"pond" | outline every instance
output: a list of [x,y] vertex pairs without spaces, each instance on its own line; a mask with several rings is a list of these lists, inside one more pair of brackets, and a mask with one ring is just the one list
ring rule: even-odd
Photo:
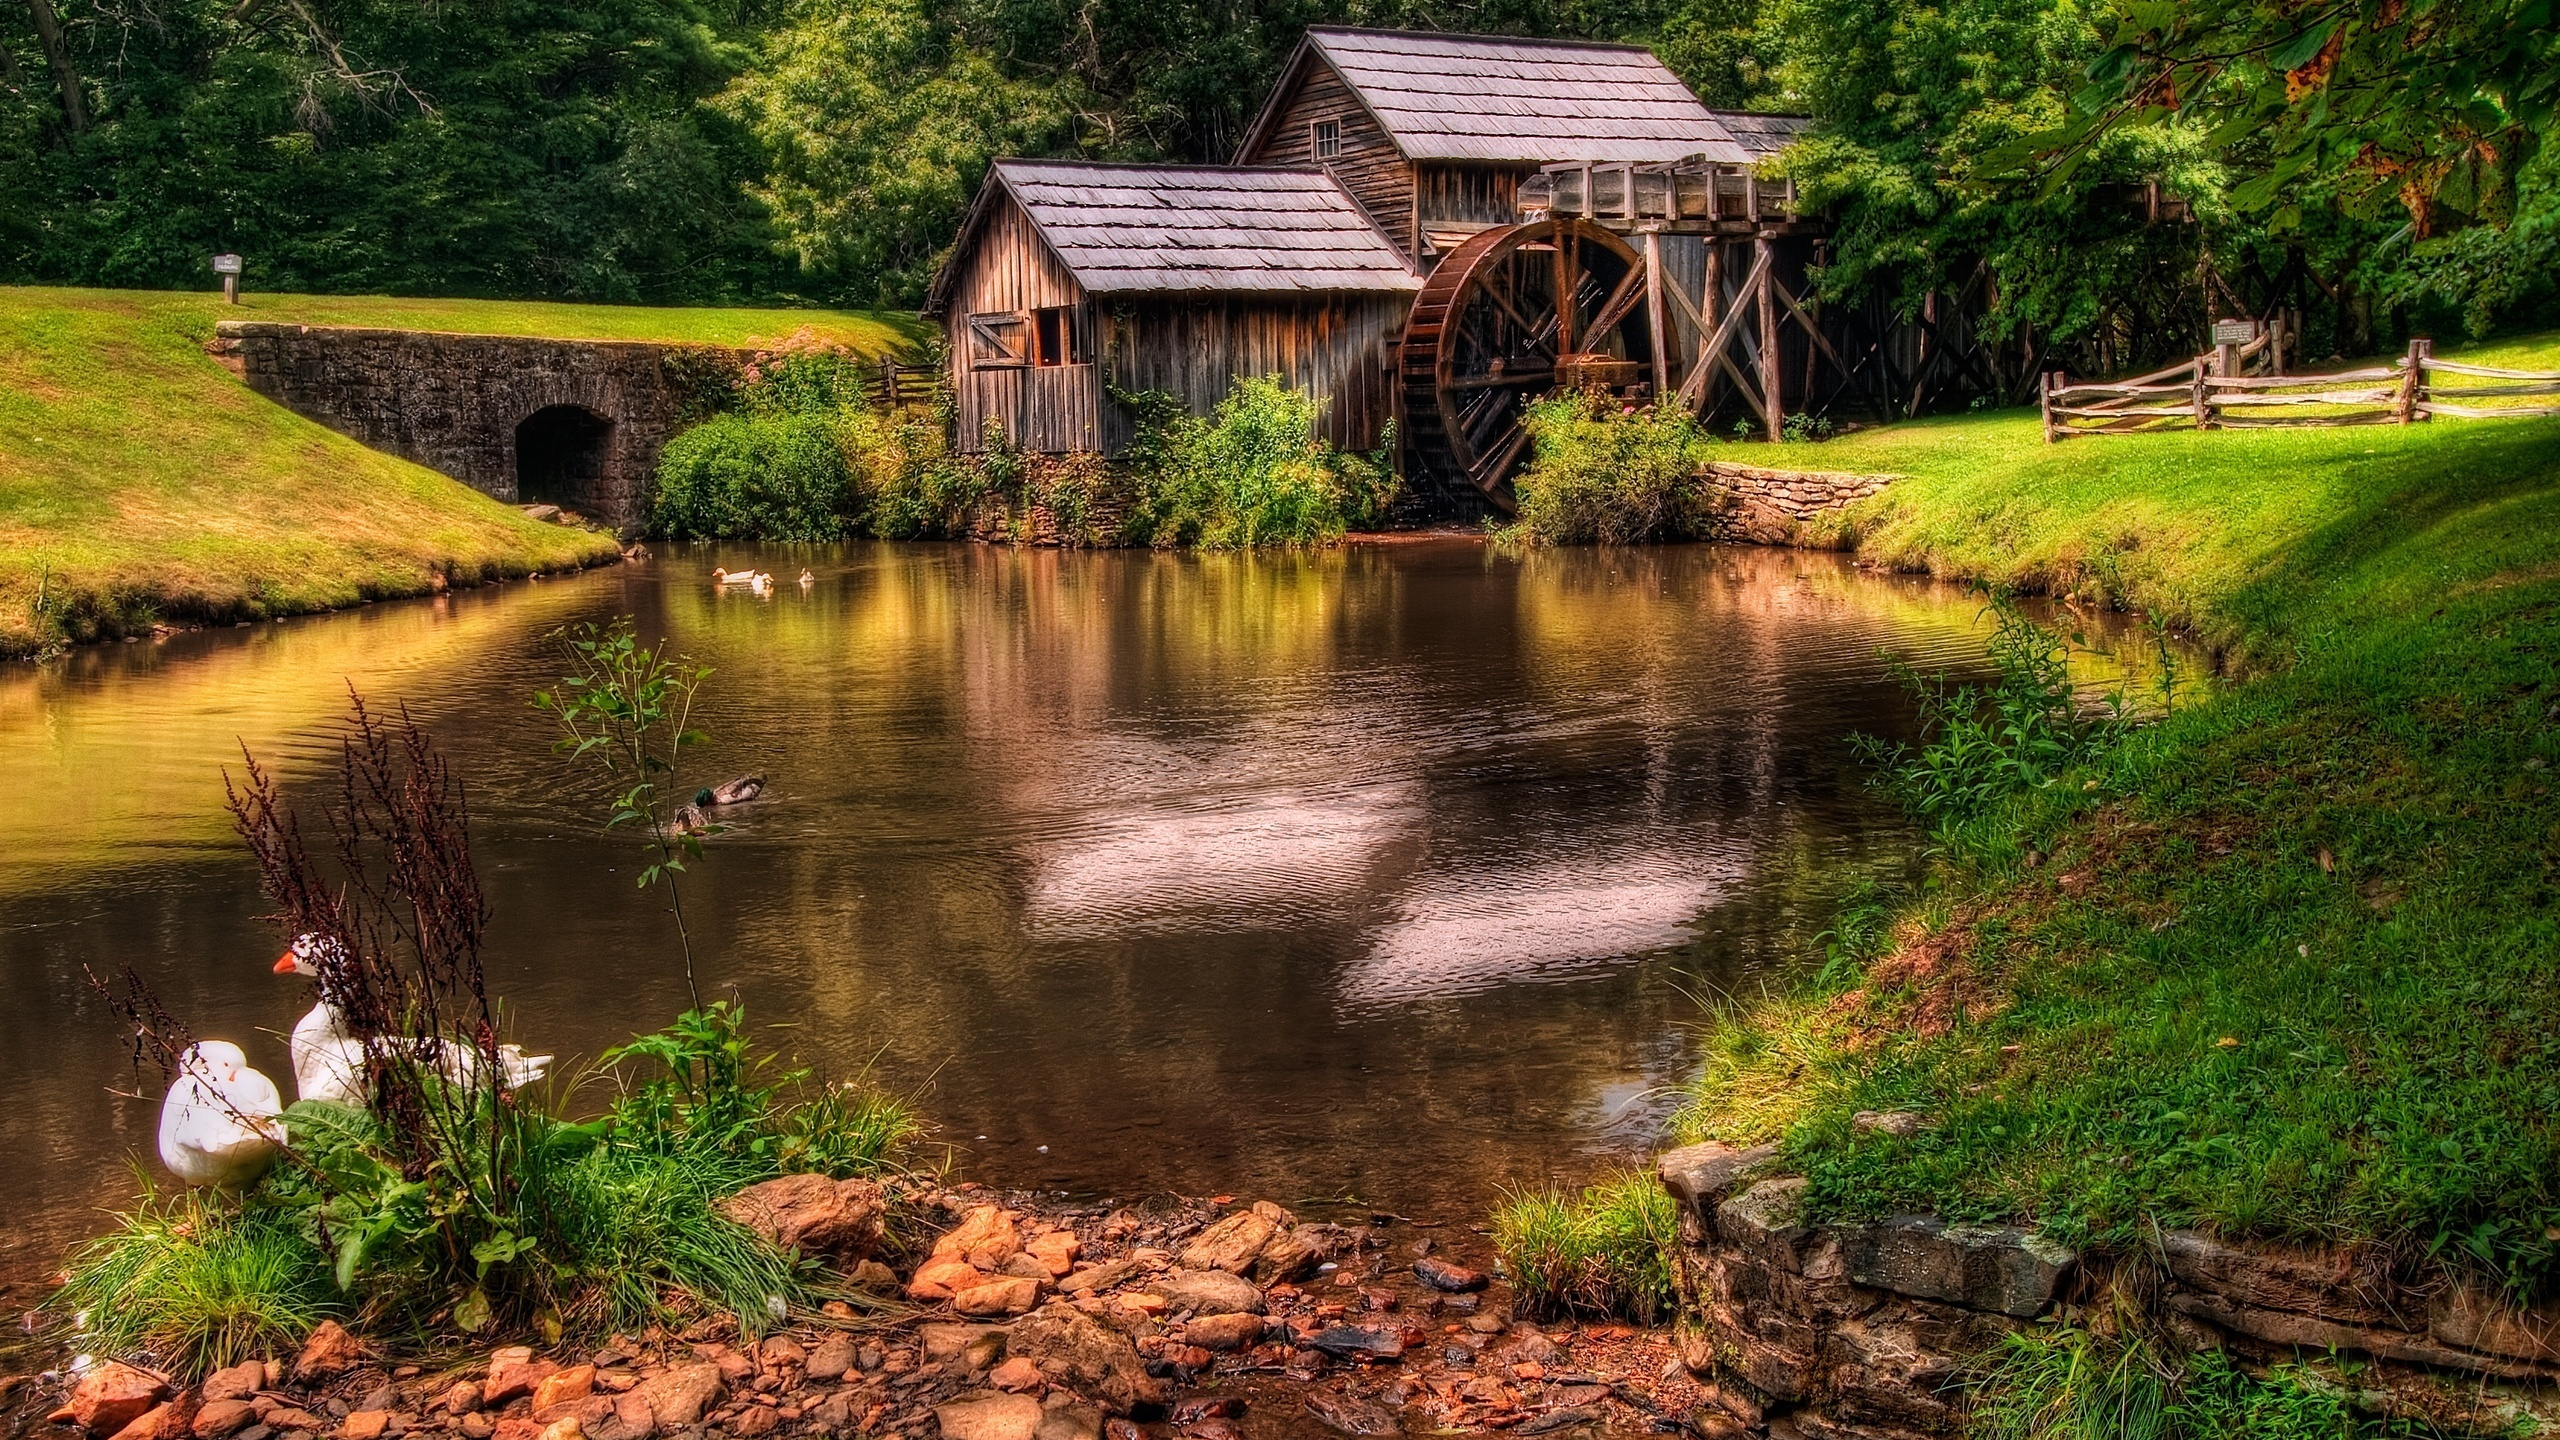
[[[1961,666],[1981,655],[1979,603],[1952,587],[1866,574],[1829,555],[1714,547],[1507,556],[1459,536],[1278,556],[1182,556],[915,545],[670,550],[654,563],[95,650],[0,679],[0,1051],[12,1067],[0,1120],[0,1283],[23,1305],[104,1206],[128,1200],[156,1129],[113,1021],[82,978],[136,967],[199,1036],[234,1038],[291,1091],[282,1033],[311,1002],[305,985],[269,973],[281,945],[223,809],[223,776],[248,750],[313,802],[329,780],[348,690],[411,707],[469,783],[483,883],[496,909],[487,960],[517,1037],[572,1064],[680,1010],[684,983],[661,904],[633,887],[641,856],[628,834],[604,835],[527,696],[561,668],[544,637],[563,623],[627,613],[709,664],[702,779],[761,771],[770,783],[684,881],[707,989],[736,990],[780,1045],[831,1075],[867,1074],[916,1100],[966,1175],[1082,1193],[1232,1192],[1473,1220],[1503,1187],[1577,1179],[1659,1136],[1706,1003],[1802,961],[1835,898],[1861,875],[1903,873],[1914,834],[1861,780],[1843,737],[1910,725],[1879,649]],[[771,595],[716,590],[707,573],[724,562],[786,577]]]

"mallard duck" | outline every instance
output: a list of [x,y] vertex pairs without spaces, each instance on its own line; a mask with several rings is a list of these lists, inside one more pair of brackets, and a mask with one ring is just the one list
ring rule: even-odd
[[216,1040],[193,1044],[181,1055],[179,1075],[164,1101],[158,1138],[159,1156],[170,1171],[187,1185],[238,1188],[258,1179],[280,1151],[283,1136],[276,1118],[283,1110],[277,1088],[269,1078],[247,1065],[244,1052],[234,1043]]
[[694,804],[704,808],[742,803],[756,799],[764,786],[764,778],[759,774],[739,777],[714,787],[698,791],[694,798]]
[[709,791],[698,792],[697,800],[681,807],[676,811],[672,821],[672,827],[677,834],[688,836],[704,834],[710,831],[711,825],[704,811],[701,796],[707,796]]

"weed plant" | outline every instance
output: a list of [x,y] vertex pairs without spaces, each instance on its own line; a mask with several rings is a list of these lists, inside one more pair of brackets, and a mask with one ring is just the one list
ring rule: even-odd
[[[1945,832],[2017,794],[2046,787],[2108,753],[2138,722],[2135,707],[2121,687],[2091,698],[2070,673],[2074,653],[2088,650],[2085,635],[2039,624],[2006,592],[1985,591],[1995,628],[1988,652],[1997,677],[1987,685],[1955,684],[1942,674],[1924,676],[1906,662],[1895,661],[1891,673],[1917,703],[1921,736],[1913,743],[1890,743],[1864,733],[1851,739],[1878,784],[1896,796],[1913,815]],[[2161,708],[2164,712],[2174,696],[2174,672],[2163,649]]]
[[1673,403],[1629,408],[1595,391],[1562,395],[1532,404],[1523,417],[1534,447],[1529,465],[1514,481],[1518,518],[1502,534],[1511,541],[1550,544],[1627,544],[1700,538],[1708,532],[1713,498],[1697,476],[1716,444],[1685,408]]
[[1136,481],[1136,496],[1127,527],[1131,540],[1161,547],[1220,549],[1331,545],[1352,529],[1372,529],[1383,523],[1399,489],[1390,461],[1394,439],[1385,436],[1376,452],[1365,456],[1337,451],[1316,432],[1323,401],[1273,377],[1242,377],[1208,417],[1188,416],[1168,396],[1115,396],[1135,410],[1139,437],[1124,460]]
[[1496,1211],[1493,1223],[1495,1246],[1513,1283],[1517,1303],[1528,1313],[1548,1318],[1621,1316],[1649,1326],[1671,1313],[1675,1301],[1671,1246],[1676,1242],[1675,1213],[1670,1197],[1649,1174],[1633,1172],[1595,1182],[1574,1196],[1554,1190],[1515,1193]]

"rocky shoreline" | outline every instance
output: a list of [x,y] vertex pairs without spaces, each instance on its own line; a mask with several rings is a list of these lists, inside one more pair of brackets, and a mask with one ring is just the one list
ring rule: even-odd
[[1308,1223],[1270,1201],[1160,1199],[1124,1205],[920,1181],[835,1181],[802,1175],[755,1188],[730,1202],[735,1219],[831,1262],[850,1287],[821,1311],[751,1338],[727,1315],[592,1343],[413,1355],[381,1354],[329,1321],[294,1354],[244,1362],[191,1385],[116,1361],[0,1380],[0,1417],[11,1434],[115,1440],[390,1440],[454,1435],[466,1440],[672,1440],[779,1435],[894,1437],[905,1440],[1199,1440],[1497,1430],[1555,1436],[1697,1430],[1701,1393],[1679,1362],[1670,1332],[1611,1324],[1537,1323],[1516,1313],[1481,1232],[1376,1213]]

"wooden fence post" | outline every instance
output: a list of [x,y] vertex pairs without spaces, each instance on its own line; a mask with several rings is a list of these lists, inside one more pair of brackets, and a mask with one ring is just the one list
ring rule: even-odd
[[1668,392],[1670,384],[1669,338],[1671,330],[1663,293],[1660,228],[1647,229],[1644,236],[1645,285],[1653,379],[1652,396],[1658,404]]
[[2396,423],[2404,425],[2412,422],[2419,390],[2421,375],[2429,348],[2429,341],[2413,338],[2403,361],[2404,368],[2394,402],[2394,417]]
[[2039,395],[2044,437],[2046,444],[2056,443],[2058,437],[2053,408],[2058,372],[2050,370],[2040,371],[2039,386]]
[[2200,431],[2209,430],[2211,426],[2210,405],[2208,387],[2210,373],[2216,356],[2200,355],[2194,360],[2191,387],[2191,398],[2194,427]]
[[2411,416],[2412,420],[2428,420],[2432,415],[2419,407],[2431,398],[2430,388],[2425,381],[2424,372],[2432,361],[2432,338],[2419,338],[2412,341],[2411,368],[2412,384],[2410,394]]

